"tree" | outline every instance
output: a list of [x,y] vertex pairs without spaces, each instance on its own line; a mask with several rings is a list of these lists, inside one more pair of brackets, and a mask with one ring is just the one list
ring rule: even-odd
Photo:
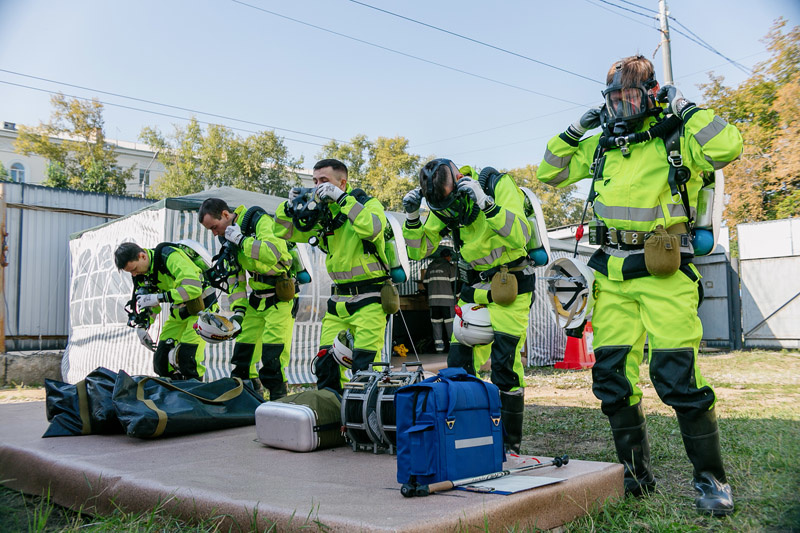
[[48,174],[44,184],[48,186],[115,194],[124,194],[126,190],[126,181],[132,179],[135,165],[127,169],[118,168],[114,146],[105,143],[103,112],[103,106],[95,99],[88,101],[67,98],[61,94],[51,96],[51,103],[54,109],[49,123],[34,127],[20,126],[20,131],[15,143],[15,150],[22,155],[36,154],[49,159]]
[[794,27],[784,34],[785,20],[778,19],[765,39],[772,54],[768,60],[755,66],[752,75],[737,88],[724,87],[724,77],[711,75],[709,83],[702,85],[707,107],[714,109],[724,118],[738,127],[744,139],[744,149],[740,159],[725,167],[726,192],[730,199],[725,211],[725,219],[733,230],[737,223],[769,220],[800,215],[800,126],[800,27]]
[[297,171],[303,159],[293,159],[281,138],[272,131],[259,132],[244,138],[236,135],[229,129],[220,125],[210,125],[205,134],[194,117],[185,128],[176,126],[173,134],[166,138],[158,129],[147,127],[142,130],[139,139],[157,149],[158,157],[165,169],[165,174],[153,187],[150,194],[156,198],[182,195],[200,191],[210,186],[230,186],[252,191],[281,196],[287,195],[290,188],[300,183]]
[[557,188],[541,183],[536,177],[538,166],[530,164],[524,167],[512,169],[508,173],[515,178],[517,185],[530,188],[541,202],[546,225],[549,228],[580,223],[584,201],[574,194],[577,188],[574,184],[563,188]]
[[348,182],[354,187],[362,187],[365,177],[367,169],[367,163],[370,157],[370,151],[373,145],[364,134],[358,134],[349,141],[341,143],[335,140],[332,140],[324,146],[318,157],[320,159],[333,158],[342,161],[348,168]]
[[8,172],[5,167],[1,160],[0,163],[0,181],[8,181],[9,179]]
[[348,144],[332,141],[325,146],[319,155],[320,159],[329,158],[339,159],[348,166],[348,181],[352,186],[361,188],[368,194],[380,200],[385,209],[392,211],[402,211],[402,196],[415,186],[414,178],[420,164],[420,156],[408,153],[408,140],[400,136],[392,138],[378,137],[374,143],[368,140],[364,134],[354,136]]

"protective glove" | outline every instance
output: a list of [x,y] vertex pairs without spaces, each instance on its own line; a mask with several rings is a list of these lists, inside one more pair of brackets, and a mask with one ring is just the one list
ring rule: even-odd
[[591,108],[584,113],[580,118],[567,128],[567,133],[572,137],[579,140],[587,130],[596,128],[600,126],[600,114],[603,106],[599,104],[599,106]]
[[318,201],[330,202],[337,202],[344,196],[345,192],[332,183],[327,182],[319,185],[316,190],[316,196]]
[[224,238],[239,247],[244,237],[239,226],[234,224],[230,224],[225,230]]
[[143,345],[154,353],[156,349],[156,345],[150,336],[147,330],[140,327],[136,327],[136,332],[142,345]]
[[494,207],[494,200],[485,193],[482,189],[479,182],[476,180],[464,177],[457,182],[456,187],[458,193],[469,196],[481,210],[485,211]]
[[402,203],[408,220],[413,221],[419,219],[419,211],[422,199],[421,188],[415,188],[407,193],[402,199]]
[[679,89],[672,85],[664,85],[658,92],[656,97],[658,101],[663,103],[668,102],[667,113],[671,113],[682,119],[685,112],[696,106],[694,103],[687,100]]
[[292,187],[289,192],[288,197],[288,201],[291,205],[297,197],[302,193],[303,189],[302,187]]
[[234,332],[231,338],[237,337],[242,331],[242,325],[245,314],[245,310],[238,308],[234,310],[234,313],[231,317],[231,321],[234,326]]
[[137,308],[141,309],[151,307],[157,306],[160,302],[164,301],[163,293],[151,293],[149,294],[143,294],[137,296]]

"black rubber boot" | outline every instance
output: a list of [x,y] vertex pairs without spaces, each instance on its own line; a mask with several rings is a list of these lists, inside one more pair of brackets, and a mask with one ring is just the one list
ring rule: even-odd
[[231,372],[231,377],[237,377],[245,380],[250,379],[250,367],[253,362],[253,357],[255,349],[255,344],[243,343],[237,342],[234,346],[233,353],[231,359],[231,363],[234,367]]
[[650,470],[650,451],[646,428],[646,422],[640,402],[633,406],[626,407],[609,416],[613,438],[618,458],[625,468],[624,479],[625,493],[638,497],[651,491],[655,488],[656,482]]
[[713,409],[697,414],[677,414],[682,436],[687,454],[693,466],[693,485],[698,494],[695,503],[697,510],[702,513],[709,513],[715,516],[724,516],[732,513],[734,509],[732,490],[728,483],[722,463],[717,420]]
[[521,446],[523,422],[524,410],[524,389],[519,389],[512,392],[500,392],[501,406],[501,418],[504,430],[504,445],[506,452],[519,454]]
[[269,391],[269,401],[274,401],[278,400],[287,396],[288,392],[288,387],[286,382],[283,382],[279,385],[268,389]]

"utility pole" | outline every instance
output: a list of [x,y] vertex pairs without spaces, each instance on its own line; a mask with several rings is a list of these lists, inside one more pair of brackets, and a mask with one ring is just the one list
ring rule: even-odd
[[666,0],[659,0],[659,17],[662,37],[661,38],[661,42],[663,65],[663,85],[673,84],[670,42],[668,20],[668,13],[666,4]]

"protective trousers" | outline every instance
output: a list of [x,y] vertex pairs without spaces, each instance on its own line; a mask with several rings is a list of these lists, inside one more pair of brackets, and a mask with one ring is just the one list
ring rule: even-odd
[[432,330],[437,352],[444,349],[443,329],[448,339],[452,337],[452,329],[454,314],[454,308],[452,304],[448,306],[430,306],[430,310],[432,326]]
[[595,306],[592,320],[596,362],[592,369],[593,392],[600,401],[603,412],[609,417],[621,409],[638,404],[643,394],[639,386],[639,367],[642,362],[645,334],[649,340],[649,367],[652,383],[661,400],[681,414],[694,414],[710,410],[715,402],[715,393],[702,376],[696,364],[697,353],[702,335],[702,326],[696,311],[699,303],[698,284],[700,276],[692,264],[670,276],[661,278],[651,276],[621,281],[612,280],[597,271],[595,278]]
[[[192,316],[182,319],[170,315],[165,322],[160,335],[158,345],[153,357],[154,372],[161,377],[175,377],[175,371],[179,372],[181,378],[202,380],[205,370],[203,363],[205,355],[204,351],[206,343],[200,336],[196,334],[192,326],[198,317]],[[173,359],[174,364],[169,361],[169,354],[175,344],[179,344],[177,351]]]
[[[533,293],[518,294],[514,302],[506,307],[492,302],[488,304],[492,328],[494,332],[494,341],[488,346],[471,347],[460,344],[453,335],[447,361],[448,367],[462,367],[470,374],[477,375],[476,371],[491,358],[491,380],[502,392],[510,392],[525,387],[524,372],[520,354],[526,339]],[[464,305],[464,301],[459,299],[459,305]]]
[[[242,325],[242,331],[237,337],[231,362],[234,367],[231,373],[232,377],[239,377],[243,379],[253,379],[257,377],[265,388],[270,391],[270,398],[274,400],[286,393],[286,369],[288,365],[294,319],[291,314],[292,302],[279,302],[260,311],[248,305]],[[255,352],[259,344],[260,348],[261,369],[257,367],[259,357]]]
[[[386,317],[380,303],[371,303],[357,310],[351,316],[340,310],[338,315],[330,312],[326,313],[322,321],[322,327],[320,339],[320,350],[330,349],[339,331],[349,329],[354,338],[352,373],[369,368],[369,363],[381,361],[381,352],[385,343]],[[327,357],[316,366],[317,378],[317,385],[319,389],[327,387],[342,393],[344,384],[349,381],[346,375],[346,368],[340,365],[331,357]],[[344,306],[337,306],[338,309]]]

